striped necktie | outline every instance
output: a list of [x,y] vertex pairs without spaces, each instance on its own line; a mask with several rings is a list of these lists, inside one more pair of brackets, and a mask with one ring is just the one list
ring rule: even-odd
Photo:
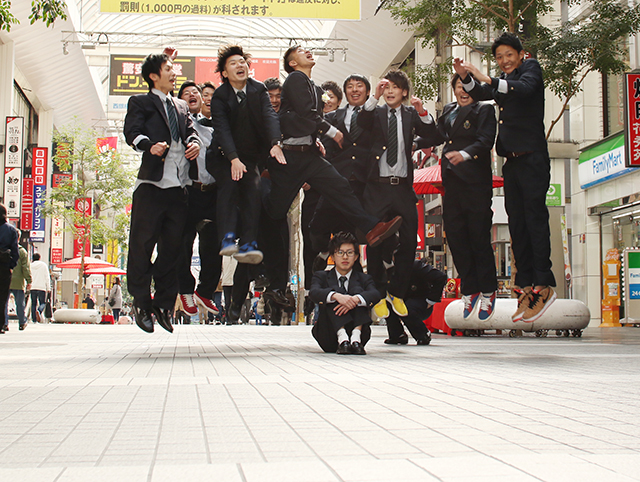
[[350,121],[350,128],[349,133],[352,140],[356,140],[362,132],[363,129],[358,125],[357,120],[358,114],[361,107],[354,107],[352,115]]
[[346,294],[346,286],[347,277],[345,276],[340,276],[339,281],[339,288],[343,294]]
[[239,104],[242,108],[246,103],[246,97],[247,97],[245,92],[240,90],[240,91],[237,92],[237,96],[239,100]]
[[167,97],[165,101],[166,103],[168,117],[171,134],[173,140],[179,143],[180,139],[178,127],[177,115],[175,109],[175,107],[169,98]]
[[396,109],[390,109],[388,137],[387,155],[386,160],[387,164],[391,167],[395,166],[398,161],[398,145],[397,130],[397,126]]

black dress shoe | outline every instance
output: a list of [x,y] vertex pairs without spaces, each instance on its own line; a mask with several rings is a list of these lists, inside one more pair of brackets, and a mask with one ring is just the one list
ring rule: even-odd
[[152,311],[148,309],[144,309],[134,306],[133,307],[133,312],[136,323],[143,331],[150,333],[154,332],[154,324],[153,320]]
[[406,333],[401,335],[397,338],[391,339],[392,338],[385,339],[384,343],[390,345],[407,345],[408,343],[408,337]]
[[173,334],[172,318],[172,314],[171,310],[166,309],[158,307],[153,307],[153,312],[159,325],[169,332]]
[[366,355],[366,351],[361,343],[356,341],[351,343],[350,348],[351,346],[351,353],[355,355]]
[[270,285],[270,281],[268,277],[263,274],[261,274],[256,277],[254,284],[254,288],[257,292],[258,291],[268,288]]
[[351,351],[351,346],[349,341],[343,341],[339,346],[336,352],[338,354],[344,355],[353,353]]
[[429,345],[431,341],[431,333],[427,332],[427,333],[424,337],[417,340],[417,345]]
[[26,325],[26,323],[19,325],[19,330],[22,331],[25,329]]
[[240,318],[242,306],[236,306],[236,304],[232,302],[229,306],[228,310],[227,311],[227,324],[229,325],[233,324],[237,324]]

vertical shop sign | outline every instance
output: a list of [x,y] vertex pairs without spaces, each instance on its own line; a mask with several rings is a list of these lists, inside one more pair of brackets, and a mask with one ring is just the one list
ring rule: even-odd
[[33,219],[34,183],[32,178],[24,178],[22,185],[22,208],[20,228],[23,230],[29,231],[32,229]]
[[[74,250],[73,257],[80,257],[84,251],[84,256],[90,256],[91,243],[90,238],[90,233],[87,226],[82,224],[75,224]],[[75,200],[75,209],[79,217],[90,218],[92,215],[92,198],[81,198]]]
[[14,167],[5,167],[4,192],[4,201],[7,212],[7,218],[11,220],[18,220],[20,217],[21,191],[21,185],[22,181],[21,176],[22,168]]
[[46,179],[48,159],[48,148],[36,147],[33,152],[33,160],[32,173],[34,189],[33,224],[30,237],[33,242],[44,242],[45,232],[45,218],[42,211],[46,198]]
[[625,73],[624,93],[625,121],[625,135],[626,167],[640,167],[640,74],[636,73]]
[[628,253],[627,273],[629,285],[629,298],[633,300],[640,300],[640,251],[632,251]]
[[6,143],[5,164],[5,168],[22,168],[23,160],[23,149],[24,117],[6,117]]
[[417,204],[418,222],[417,243],[416,250],[424,251],[426,246],[425,239],[425,215],[424,210],[425,208],[423,199],[420,199]]
[[61,218],[52,218],[51,241],[51,264],[60,264],[63,260],[63,246],[64,236],[63,232],[64,222]]

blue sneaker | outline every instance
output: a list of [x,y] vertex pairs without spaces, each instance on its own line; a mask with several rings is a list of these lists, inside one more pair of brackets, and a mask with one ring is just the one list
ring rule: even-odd
[[464,304],[464,311],[463,316],[465,320],[469,318],[473,312],[477,303],[477,302],[480,297],[480,293],[476,293],[471,295],[463,295],[462,299]]
[[224,237],[221,243],[221,249],[219,253],[222,256],[231,256],[238,252],[238,248],[235,237],[235,233],[229,232]]
[[234,258],[240,263],[253,264],[258,264],[262,262],[263,258],[263,253],[257,249],[257,244],[254,240],[254,242],[248,243],[242,246],[238,249],[236,254],[234,254]]
[[488,296],[484,293],[480,295],[480,306],[478,314],[479,321],[487,321],[493,314],[495,309],[496,295],[495,291]]

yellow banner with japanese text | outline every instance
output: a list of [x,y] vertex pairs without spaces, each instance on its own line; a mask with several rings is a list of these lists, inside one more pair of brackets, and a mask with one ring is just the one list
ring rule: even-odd
[[165,15],[227,16],[259,18],[299,18],[340,20],[360,20],[360,0],[133,0],[100,0],[100,8],[102,13],[127,13]]

